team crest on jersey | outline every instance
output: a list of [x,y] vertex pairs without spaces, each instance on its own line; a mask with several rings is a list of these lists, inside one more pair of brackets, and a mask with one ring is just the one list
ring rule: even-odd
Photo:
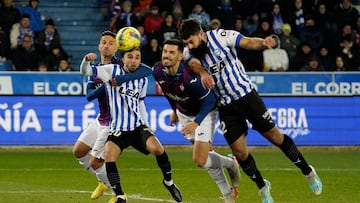
[[221,54],[221,50],[219,49],[215,49],[214,52],[217,56],[220,56]]
[[181,91],[184,91],[184,85],[182,83],[179,87]]

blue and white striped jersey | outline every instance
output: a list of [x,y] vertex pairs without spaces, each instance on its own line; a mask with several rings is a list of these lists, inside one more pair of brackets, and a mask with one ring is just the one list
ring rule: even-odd
[[147,77],[144,77],[123,83],[117,87],[113,87],[109,81],[117,75],[123,75],[127,72],[124,70],[122,65],[116,64],[108,64],[101,66],[91,66],[90,71],[87,67],[87,75],[90,74],[100,79],[105,82],[106,86],[107,93],[109,100],[110,112],[111,116],[110,125],[110,131],[132,131],[137,127],[141,125],[146,125],[144,98],[145,98],[148,84],[148,81]]
[[207,40],[208,38],[207,47],[209,48],[210,52],[206,54],[204,58],[201,59],[202,64],[208,69],[215,83],[214,92],[218,98],[219,105],[225,105],[244,96],[251,91],[254,87],[249,77],[246,73],[243,65],[237,56],[237,54],[235,46],[239,46],[240,40],[243,36],[241,33],[231,30],[218,29],[216,30],[211,30],[206,32]]

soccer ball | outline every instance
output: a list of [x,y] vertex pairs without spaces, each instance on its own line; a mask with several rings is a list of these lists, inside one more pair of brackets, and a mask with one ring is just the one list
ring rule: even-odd
[[141,35],[139,31],[136,28],[132,27],[124,27],[119,30],[116,35],[116,40],[115,40],[117,48],[121,51],[129,51],[136,48],[139,48],[141,43]]

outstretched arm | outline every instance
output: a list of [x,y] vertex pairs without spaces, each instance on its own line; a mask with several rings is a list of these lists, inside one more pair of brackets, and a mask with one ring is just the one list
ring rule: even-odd
[[240,43],[240,47],[246,49],[256,50],[260,50],[268,48],[272,48],[276,46],[276,42],[273,37],[269,36],[265,38],[251,37],[245,37],[241,38]]
[[115,76],[115,79],[112,79],[112,84],[113,86],[117,86],[125,82],[126,82],[137,79],[145,77],[153,73],[151,67],[148,66],[142,63],[141,63],[139,68],[134,72],[131,72],[124,75],[119,75]]

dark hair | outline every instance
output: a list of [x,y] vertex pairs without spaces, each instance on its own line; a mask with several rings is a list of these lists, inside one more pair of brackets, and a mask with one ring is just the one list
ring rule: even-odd
[[188,39],[191,35],[195,35],[199,33],[202,29],[201,30],[201,25],[199,21],[195,19],[187,19],[182,22],[178,31],[180,38],[184,40]]
[[49,25],[54,26],[55,24],[53,19],[51,18],[49,19],[45,22],[45,25]]
[[113,32],[109,30],[106,30],[101,33],[101,37],[106,36],[112,36],[114,39],[116,36],[117,35]]
[[163,44],[164,47],[166,44],[171,45],[176,45],[178,47],[178,51],[181,53],[183,52],[184,48],[184,44],[180,39],[176,38],[172,38],[172,39],[165,40]]
[[22,18],[26,18],[31,19],[31,18],[30,14],[26,13],[25,12],[22,16]]

